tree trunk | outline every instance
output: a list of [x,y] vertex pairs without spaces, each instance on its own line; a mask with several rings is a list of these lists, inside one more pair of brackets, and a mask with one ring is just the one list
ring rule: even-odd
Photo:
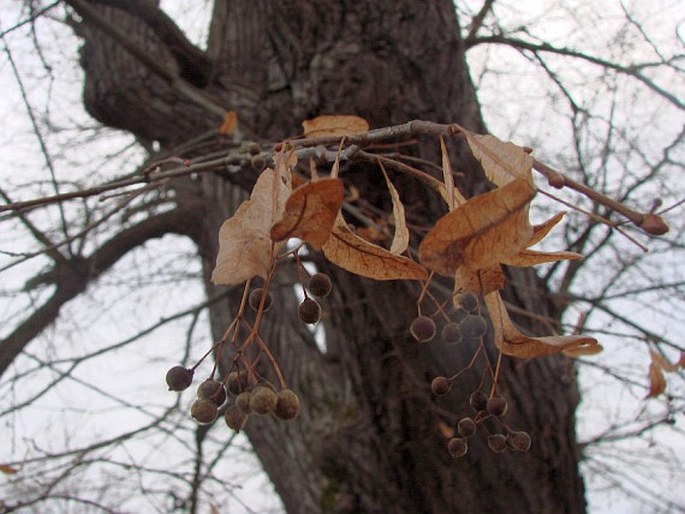
[[[573,415],[577,400],[573,365],[562,358],[504,362],[500,390],[510,400],[508,419],[513,428],[529,431],[534,441],[530,453],[490,453],[481,434],[473,439],[467,456],[455,461],[447,454],[444,428],[469,413],[467,398],[481,381],[477,373],[466,372],[449,395],[436,400],[430,393],[429,380],[437,374],[451,374],[468,365],[473,348],[447,348],[437,343],[417,345],[408,336],[408,325],[416,310],[417,287],[401,282],[381,283],[355,277],[320,263],[334,277],[334,293],[324,302],[327,351],[321,352],[296,317],[296,304],[285,272],[275,308],[268,312],[264,337],[279,361],[290,387],[300,393],[303,408],[298,420],[287,423],[254,417],[245,429],[288,512],[387,513],[584,512],[583,484],[578,474]],[[366,118],[374,128],[417,119],[459,123],[483,131],[477,99],[467,69],[454,6],[450,0],[307,1],[216,0],[207,53],[213,67],[209,77],[196,83],[239,115],[240,123],[262,140],[277,140],[298,133],[301,120],[327,113],[352,113]],[[84,99],[89,112],[103,123],[133,132],[142,141],[158,141],[167,148],[219,123],[153,75],[113,41],[85,25],[83,62],[87,77]],[[184,179],[177,202],[194,202],[202,234],[196,239],[207,279],[214,264],[219,226],[234,210],[245,194],[224,176],[206,174],[197,180]],[[193,77],[187,61],[181,63],[169,44],[134,14],[99,5],[97,9],[172,70]],[[510,271],[509,299],[543,316],[556,316],[543,284],[530,272]],[[399,179],[402,197],[414,218],[428,225],[443,213],[437,202],[415,183]],[[343,177],[373,203],[388,202],[375,188],[378,176],[363,166],[346,171]],[[455,167],[468,173],[462,186],[471,191],[484,187],[476,166],[455,150]],[[231,300],[211,307],[212,329],[218,339],[231,319]],[[436,141],[420,141],[418,156],[436,160]],[[543,334],[545,328],[528,324],[529,329]],[[208,295],[217,290],[206,280]]]

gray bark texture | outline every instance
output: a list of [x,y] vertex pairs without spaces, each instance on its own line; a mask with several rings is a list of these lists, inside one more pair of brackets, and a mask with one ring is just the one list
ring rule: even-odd
[[[500,390],[509,400],[509,424],[532,434],[533,446],[529,453],[492,454],[480,433],[472,441],[468,456],[454,461],[448,454],[442,428],[469,414],[468,396],[480,383],[480,373],[466,372],[449,395],[436,399],[430,393],[429,382],[436,374],[451,374],[467,365],[474,349],[414,344],[407,331],[416,310],[417,286],[399,282],[381,283],[352,276],[322,262],[318,264],[334,277],[334,293],[324,302],[327,351],[322,353],[296,317],[296,299],[289,293],[294,275],[284,272],[278,277],[276,307],[269,311],[263,336],[278,359],[290,387],[300,394],[303,408],[298,420],[286,423],[266,418],[251,419],[245,428],[257,454],[289,513],[580,513],[586,511],[574,435],[574,411],[578,400],[573,366],[564,357],[522,361],[504,360]],[[161,17],[153,1],[132,9],[129,2],[105,1],[91,3],[111,24],[121,28],[168,69],[238,113],[241,124],[262,141],[275,141],[299,133],[301,121],[321,114],[348,113],[364,117],[376,128],[418,119],[456,123],[484,132],[476,94],[468,73],[455,10],[451,0],[375,0],[371,1],[293,0],[216,0],[206,53],[193,50]],[[88,111],[104,124],[133,132],[142,142],[156,141],[169,148],[218,125],[217,120],[175,91],[101,31],[85,22],[79,31],[84,39],[82,62],[86,75],[84,99]],[[218,228],[246,195],[238,178],[206,174],[196,179],[178,179],[178,207],[193,213],[197,228],[193,235],[208,278],[215,261]],[[511,271],[507,299],[542,316],[558,316],[543,284],[531,272]],[[445,211],[418,183],[397,177],[400,193],[413,220],[429,226]],[[387,192],[377,190],[378,175],[362,164],[345,170],[343,178],[373,204],[388,206]],[[455,168],[466,173],[464,188],[472,192],[484,188],[478,167],[454,146]],[[231,318],[235,300],[212,305],[211,316],[215,337],[220,337]],[[436,161],[437,141],[425,139],[414,148],[415,155]],[[547,328],[520,319],[532,333],[548,333]],[[244,183],[254,182],[254,172],[245,171]],[[207,280],[208,295],[218,292]]]

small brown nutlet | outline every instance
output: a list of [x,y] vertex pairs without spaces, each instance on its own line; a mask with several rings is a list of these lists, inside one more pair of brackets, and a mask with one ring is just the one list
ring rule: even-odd
[[191,415],[199,424],[208,424],[213,422],[216,418],[218,414],[218,406],[212,401],[204,399],[196,399],[191,406]]
[[241,411],[246,414],[248,414],[251,412],[250,401],[251,391],[244,391],[237,395],[235,402],[235,406]]
[[219,408],[225,401],[227,396],[223,383],[212,379],[208,379],[201,383],[197,390],[197,398],[209,400],[215,403]]
[[474,312],[478,309],[479,303],[478,296],[471,292],[467,292],[460,295],[458,299],[459,304],[465,311],[470,312]]
[[248,414],[243,412],[235,405],[230,405],[227,409],[224,415],[225,421],[228,427],[238,432],[243,428],[248,418]]
[[249,384],[249,379],[247,371],[243,370],[238,371],[233,371],[229,373],[226,382],[226,386],[229,392],[235,395],[239,394],[247,388]]
[[294,419],[299,415],[300,407],[300,401],[298,395],[290,389],[283,389],[276,394],[277,402],[274,413],[279,419],[288,421]]
[[319,304],[314,300],[310,298],[305,298],[299,306],[298,309],[298,316],[300,320],[306,323],[311,324],[315,324],[320,320],[321,316],[321,308]]
[[491,397],[487,402],[487,409],[488,413],[494,416],[500,417],[505,415],[507,411],[508,407],[508,403],[504,398],[499,396]]
[[515,451],[526,452],[530,449],[532,441],[530,436],[527,432],[523,431],[512,431],[507,437],[507,443],[508,447]]
[[486,394],[479,390],[474,392],[470,395],[469,402],[470,406],[476,411],[482,411],[486,410],[488,403],[488,398]]
[[452,387],[452,383],[447,377],[441,376],[436,376],[431,382],[431,390],[435,396],[442,396],[446,394],[450,391]]
[[[248,298],[248,302],[251,308],[256,312],[259,310],[259,307],[262,300],[262,297],[265,293],[264,288],[255,288],[250,294]],[[264,303],[263,312],[268,311],[271,306],[272,302],[272,297],[270,293],[266,292],[266,297]]]
[[449,322],[442,327],[441,334],[441,338],[444,343],[449,344],[457,344],[462,341],[462,336],[461,331],[458,324],[453,322]]
[[477,426],[475,422],[472,418],[467,417],[460,420],[457,425],[457,431],[461,437],[466,438],[473,436],[477,430]]
[[453,458],[458,458],[462,457],[467,454],[468,450],[468,443],[465,439],[458,437],[454,437],[449,440],[447,445],[448,451]]
[[168,370],[165,377],[167,385],[170,391],[182,391],[188,388],[192,382],[194,373],[193,370],[186,368],[183,366],[177,365]]
[[266,162],[264,158],[259,154],[256,155],[253,155],[252,159],[251,157],[251,165],[254,170],[258,172],[261,172],[266,166]]
[[412,322],[410,326],[410,334],[419,342],[427,342],[433,339],[437,330],[435,322],[429,316],[417,316]]
[[272,389],[266,386],[259,385],[252,390],[250,394],[250,408],[252,412],[263,415],[274,412],[277,404],[277,395]]
[[329,295],[332,289],[332,282],[330,278],[327,274],[323,273],[316,273],[309,279],[308,283],[307,288],[311,294],[319,298],[324,298]]
[[507,437],[502,434],[495,434],[488,436],[487,441],[488,446],[493,452],[498,453],[503,453],[507,448]]
[[256,155],[260,153],[261,153],[261,146],[256,142],[252,141],[248,143],[247,148],[248,152],[252,155]]
[[483,336],[487,331],[487,323],[481,315],[469,314],[460,321],[459,327],[463,338],[473,338]]

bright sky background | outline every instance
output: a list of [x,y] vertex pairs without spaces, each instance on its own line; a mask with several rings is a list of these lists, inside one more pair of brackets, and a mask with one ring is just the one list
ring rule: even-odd
[[[0,451],[0,464],[31,453],[33,446],[52,451],[73,447],[143,425],[172,405],[177,398],[163,390],[163,373],[184,352],[188,319],[155,330],[147,337],[100,358],[94,358],[72,372],[77,381],[64,381],[29,409],[0,417],[4,443]],[[64,358],[120,342],[161,319],[203,301],[192,246],[180,238],[166,238],[123,260],[81,298],[64,308],[59,324],[29,349],[34,356]],[[82,75],[76,59],[78,42],[64,26],[44,20],[37,25],[41,45],[46,63],[56,63],[51,73],[42,66],[25,28],[14,32],[0,42],[9,47],[18,66],[59,178],[97,183],[106,177],[132,169],[143,158],[129,137],[110,130],[101,131],[80,106]],[[489,129],[500,137],[536,148],[536,155],[563,169],[570,140],[566,103],[561,95],[548,97],[549,85],[516,51],[479,47],[468,54]],[[685,507],[682,457],[685,453],[681,414],[676,426],[656,429],[639,441],[602,449],[584,467],[591,513],[639,514],[646,511],[644,505],[613,491],[610,480],[639,480]],[[625,51],[637,56],[651,52],[644,46],[632,46],[620,27],[624,19],[618,2],[557,1],[496,2],[496,12],[506,27],[527,26],[531,34],[560,45],[602,50],[614,42],[621,43],[605,57],[622,58]],[[0,184],[19,199],[50,193],[49,176],[6,54],[0,56]],[[584,394],[579,416],[580,440],[588,439],[613,424],[664,410],[660,401],[643,402],[644,388],[618,388],[599,371],[584,367],[580,377]],[[652,95],[643,95],[635,81],[619,80],[616,85],[623,93],[618,102],[619,117],[648,152],[659,152],[663,141],[673,137],[683,126],[683,114]],[[216,471],[216,477],[236,488],[229,513],[266,512],[278,504],[264,476],[254,472],[255,462],[241,436]],[[175,433],[165,439],[143,436],[120,447],[109,456],[124,463],[133,459],[159,471],[165,466],[187,466],[192,454],[192,432],[182,413],[173,415],[164,428]],[[677,2],[662,0],[624,3],[642,21],[644,30],[659,47],[682,54],[684,7]],[[558,67],[557,71],[577,87],[577,96],[604,113],[610,106],[596,85],[603,79],[601,70],[588,64]],[[644,384],[648,353],[624,349],[620,340],[609,338],[602,341],[607,351],[595,361],[619,368]],[[206,1],[166,0],[161,4],[200,45],[206,35]],[[627,316],[650,316],[654,331],[680,341],[685,332],[680,319],[667,308],[651,310],[625,302]],[[1,335],[47,297],[49,290],[17,298],[0,296]],[[37,258],[2,273],[2,291],[15,291],[47,261]],[[40,388],[51,376],[47,373],[37,375],[29,393],[0,382],[0,413]],[[26,240],[17,227],[0,233],[0,251],[26,250]],[[208,337],[204,315],[191,335],[193,359],[205,351]],[[0,32],[18,20],[16,0],[0,0]],[[683,76],[655,73],[661,84],[684,98]],[[210,433],[209,451],[218,452],[231,435],[218,427]],[[662,255],[651,265],[670,273],[680,273],[668,255]],[[621,471],[603,478],[592,465],[609,461]],[[127,500],[124,487],[114,490],[128,509],[147,509]],[[131,488],[139,478],[152,488],[159,475],[129,478]],[[54,211],[31,219],[45,226],[54,221]],[[671,393],[682,398],[684,394],[682,382],[673,381]],[[180,403],[187,408],[192,400],[191,394],[181,394]],[[96,486],[96,477],[89,475],[79,485]],[[679,466],[679,474],[669,474],[664,462]],[[464,2],[471,13],[481,5],[477,0]],[[0,253],[0,268],[13,259]],[[135,283],[134,291],[118,286]],[[641,461],[649,470],[635,469]],[[32,365],[29,358],[20,365]],[[73,407],[75,397],[82,403]]]

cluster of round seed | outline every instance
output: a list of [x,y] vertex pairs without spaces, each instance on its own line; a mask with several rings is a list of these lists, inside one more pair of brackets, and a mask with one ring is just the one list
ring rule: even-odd
[[[300,409],[300,401],[296,393],[290,389],[281,389],[278,393],[270,382],[260,382],[255,385],[241,390],[235,389],[235,401],[227,407],[224,417],[227,425],[234,430],[238,431],[243,428],[250,415],[272,415],[279,419],[287,421],[296,418]],[[236,379],[235,384],[241,383]]]
[[[306,286],[307,290],[311,295],[321,299],[329,295],[332,289],[332,283],[330,277],[324,273],[316,273],[310,277]],[[306,296],[300,304],[298,308],[298,316],[301,321],[308,324],[316,324],[321,318],[322,312],[321,307],[317,301],[310,297]]]
[[[475,417],[464,417],[457,422],[457,436],[450,439],[447,445],[448,451],[453,458],[458,458],[468,454],[468,440],[477,432],[478,424],[490,417],[500,420],[506,415],[508,408],[508,403],[505,398],[498,396],[488,397],[480,390],[472,393],[468,402],[475,412]],[[490,450],[496,453],[501,453],[507,450],[525,452],[529,450],[531,445],[530,435],[524,431],[515,431],[510,429],[502,422],[504,433],[487,434],[487,443]]]
[[[460,309],[457,315],[458,321],[451,321],[443,325],[439,335],[445,344],[457,344],[463,341],[468,342],[476,342],[487,333],[488,327],[485,318],[478,313],[480,303],[478,297],[472,293],[464,293],[458,299]],[[420,315],[411,322],[410,333],[417,342],[429,342],[437,335],[437,325],[430,316]]]
[[215,421],[218,415],[219,408],[225,403],[227,397],[225,388],[222,382],[212,379],[207,379],[198,386],[196,399],[191,406],[191,415],[199,424],[209,424]]
[[[201,383],[197,390],[197,396],[190,409],[191,417],[200,424],[211,424],[217,419],[220,408],[227,402],[227,389],[234,399],[226,408],[224,416],[227,425],[234,430],[240,430],[246,422],[250,414],[266,415],[270,414],[281,420],[292,420],[299,414],[300,406],[299,398],[295,392],[287,388],[282,389],[277,392],[274,386],[268,382],[261,382],[251,385],[247,371],[231,371],[223,382],[210,378]],[[191,385],[194,373],[192,369],[181,366],[174,366],[167,371],[166,381],[170,391],[183,391]]]

